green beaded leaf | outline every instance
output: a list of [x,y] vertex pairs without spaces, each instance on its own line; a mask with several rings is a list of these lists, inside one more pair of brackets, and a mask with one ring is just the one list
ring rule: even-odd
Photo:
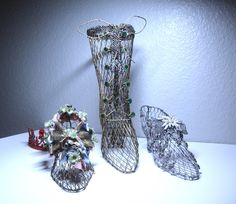
[[128,51],[129,50],[125,47],[123,47],[122,52],[124,53]]
[[105,47],[104,46],[104,51],[107,52],[109,51],[109,48]]
[[124,85],[128,87],[130,86],[130,81],[126,81],[125,83],[124,81]]
[[128,67],[130,66],[126,65],[123,67],[127,70],[130,68]]
[[122,37],[127,37],[127,32],[123,31],[125,32],[122,32]]
[[108,65],[106,65],[104,66],[105,70],[109,70],[111,67]]
[[135,117],[135,113],[133,112],[132,112],[128,115],[131,117]]
[[99,116],[101,116],[101,118],[105,118],[105,114],[103,113]]
[[132,103],[132,99],[130,97],[128,100],[129,105],[130,104]]
[[103,99],[102,99],[104,103],[107,103],[108,99],[104,97]]
[[107,87],[109,87],[109,82],[106,82],[103,84]]

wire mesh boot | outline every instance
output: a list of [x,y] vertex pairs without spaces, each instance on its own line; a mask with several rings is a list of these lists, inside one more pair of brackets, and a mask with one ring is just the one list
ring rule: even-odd
[[119,170],[126,173],[135,171],[138,161],[138,154],[137,145],[138,147],[137,141],[135,137],[135,132],[132,126],[131,121],[128,120],[110,121],[109,120],[105,122],[103,131],[102,144],[101,149],[102,147],[102,153],[104,158],[113,166]]
[[165,112],[161,109],[156,107],[144,105],[140,110],[141,123],[142,127],[144,133],[147,138],[147,147],[148,151],[152,153],[155,162],[157,166],[171,174],[186,180],[196,180],[200,178],[200,173],[199,171],[200,167],[197,162],[194,156],[188,149],[188,145],[183,139],[183,134],[187,134],[186,126],[180,121],[170,116]]
[[84,190],[87,186],[94,172],[93,168],[88,158],[85,158],[86,153],[83,153],[83,151],[86,151],[85,148],[81,151],[81,150],[78,146],[72,145],[63,151],[58,153],[55,158],[53,166],[51,171],[51,175],[53,179],[60,187],[66,191],[71,192],[78,192]]
[[127,24],[113,25],[109,24],[109,25],[93,27],[87,30],[87,34],[90,44],[93,60],[95,66],[97,78],[99,86],[100,103],[99,107],[100,117],[103,132],[102,139],[102,143],[101,147],[103,156],[110,164],[120,171],[125,173],[134,172],[137,166],[139,157],[138,152],[138,143],[134,128],[133,127],[131,119],[134,115],[134,113],[130,112],[130,104],[132,101],[129,97],[129,92],[130,80],[129,82],[131,61],[135,32],[132,26]]

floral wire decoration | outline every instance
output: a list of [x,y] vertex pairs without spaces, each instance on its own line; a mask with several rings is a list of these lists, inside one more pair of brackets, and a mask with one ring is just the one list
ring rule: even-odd
[[49,151],[51,155],[55,155],[55,158],[51,172],[51,175],[54,181],[63,189],[70,192],[78,192],[84,190],[88,184],[94,172],[93,167],[89,159],[89,155],[90,151],[94,146],[94,141],[95,141],[93,129],[89,128],[87,122],[87,114],[83,112],[78,112],[75,108],[70,105],[65,105],[59,109],[58,113],[54,115],[53,119],[45,123],[45,127],[47,131],[44,138],[45,143],[48,147]]
[[183,139],[183,134],[187,134],[186,126],[183,122],[179,121],[175,118],[170,116],[165,112],[161,109],[153,106],[143,105],[140,110],[141,123],[144,133],[147,138],[147,150],[154,155],[153,156],[155,162],[157,166],[171,174],[186,180],[198,180],[200,177],[200,173],[199,171],[200,167],[197,162],[194,156],[188,149],[188,144]]
[[[106,25],[101,25],[87,29],[87,36],[89,40],[93,62],[95,67],[99,88],[99,96],[100,100],[99,104],[100,120],[102,128],[102,138],[101,149],[103,157],[114,167],[118,170],[124,173],[135,172],[139,160],[138,147],[138,143],[135,131],[131,119],[135,114],[129,110],[132,100],[129,96],[130,78],[130,70],[132,58],[133,44],[134,37],[136,33],[132,25],[126,24],[114,25],[102,20],[95,19],[80,25],[82,26],[95,21],[101,22]],[[146,25],[146,19],[142,17],[134,16],[144,20],[145,24],[143,28],[140,32],[143,30]]]

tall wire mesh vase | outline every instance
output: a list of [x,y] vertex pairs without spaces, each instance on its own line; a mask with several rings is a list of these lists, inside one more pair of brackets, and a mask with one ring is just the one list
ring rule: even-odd
[[132,101],[129,97],[130,75],[130,71],[133,48],[133,42],[135,34],[134,28],[128,24],[115,25],[102,21],[106,25],[97,26],[87,29],[87,36],[89,40],[93,61],[95,67],[99,88],[99,97],[100,99],[99,104],[100,120],[102,128],[102,138],[101,149],[103,157],[114,167],[118,170],[124,173],[134,172],[138,164],[139,157],[138,148],[138,142],[131,118],[136,114],[130,111],[130,104]]
[[188,149],[188,144],[183,139],[183,134],[187,134],[186,127],[183,122],[179,121],[173,117],[169,116],[166,112],[159,108],[151,106],[143,105],[140,110],[141,123],[144,133],[147,138],[147,148],[149,152],[153,154],[154,161],[158,167],[167,172],[171,174],[186,180],[198,180],[200,177],[200,173],[199,171],[200,167],[197,162],[194,156]]

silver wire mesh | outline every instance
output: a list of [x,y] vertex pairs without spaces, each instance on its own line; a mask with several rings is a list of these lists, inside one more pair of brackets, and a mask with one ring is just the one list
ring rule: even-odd
[[129,97],[130,76],[131,56],[132,58],[133,42],[135,32],[132,26],[127,24],[121,24],[119,25],[110,25],[93,27],[87,30],[87,35],[89,40],[93,61],[95,67],[99,88],[99,92],[100,100],[99,104],[100,120],[103,132],[101,148],[103,156],[110,164],[120,171],[125,173],[134,172],[137,166],[139,157],[138,152],[138,141],[132,124],[131,117],[135,115],[130,110],[130,104],[132,101]]
[[86,170],[82,170],[77,168],[73,168],[72,166],[68,164],[66,157],[69,153],[74,151],[78,152],[79,151],[77,147],[69,147],[63,151],[58,153],[55,157],[55,158],[52,169],[51,170],[51,176],[56,183],[63,189],[66,191],[71,192],[79,192],[85,189],[87,186],[94,172],[92,165],[86,166]]
[[94,172],[93,167],[89,159],[89,155],[90,151],[94,146],[94,141],[95,141],[93,129],[88,127],[87,118],[87,113],[76,110],[72,105],[66,104],[60,108],[53,118],[45,123],[45,128],[44,142],[47,146],[50,153],[50,155],[55,155],[55,159],[51,171],[51,176],[56,183],[64,190],[70,192],[78,192],[84,190],[88,184]]
[[153,106],[143,105],[140,110],[141,124],[144,133],[147,138],[147,148],[149,152],[153,154],[153,157],[156,164],[159,167],[163,170],[171,174],[186,180],[196,180],[200,178],[200,173],[199,171],[200,167],[197,162],[194,156],[188,149],[188,144],[183,139],[183,134],[188,134],[185,126],[181,121],[179,129],[172,127],[164,128],[164,122],[159,118],[163,118],[163,116],[170,116],[161,109]]

